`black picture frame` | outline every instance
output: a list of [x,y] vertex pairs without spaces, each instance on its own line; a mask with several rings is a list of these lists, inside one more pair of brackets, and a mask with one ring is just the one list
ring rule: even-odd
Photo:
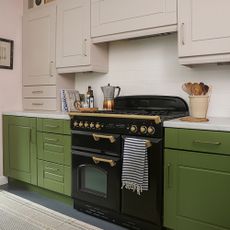
[[13,59],[14,45],[14,41],[12,40],[7,39],[3,38],[0,38],[0,68],[3,69],[13,69]]

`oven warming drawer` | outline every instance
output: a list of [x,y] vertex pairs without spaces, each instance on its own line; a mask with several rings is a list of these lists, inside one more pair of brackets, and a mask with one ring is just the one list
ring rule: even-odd
[[121,136],[116,134],[100,133],[94,132],[76,131],[72,131],[72,149],[75,150],[77,149],[82,151],[93,152],[103,154],[101,153],[110,155],[119,156],[121,155]]

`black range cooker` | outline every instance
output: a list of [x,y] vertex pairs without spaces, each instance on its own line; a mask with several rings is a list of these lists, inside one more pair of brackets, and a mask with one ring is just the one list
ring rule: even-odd
[[[124,226],[131,229],[156,230],[163,229],[162,224],[163,190],[163,146],[164,138],[163,121],[170,119],[188,115],[188,107],[186,103],[182,98],[169,96],[126,96],[115,98],[115,109],[112,111],[99,111],[95,113],[71,113],[72,145],[72,196],[74,200],[74,208],[98,217]],[[149,173],[148,171],[149,190],[144,192],[140,195],[132,191],[121,188],[122,158],[123,154],[124,140],[128,137],[132,137],[145,139],[148,144],[147,152]]]

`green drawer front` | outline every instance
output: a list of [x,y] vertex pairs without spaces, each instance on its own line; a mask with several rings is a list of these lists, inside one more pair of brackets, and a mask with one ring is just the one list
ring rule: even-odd
[[71,192],[71,171],[70,167],[45,161],[41,160],[38,160],[38,185],[41,187],[60,193],[70,196]]
[[219,153],[230,155],[230,132],[205,131],[198,130],[178,129],[173,129],[167,128],[165,132],[165,147],[168,148],[173,148],[185,150],[189,150],[202,152]]
[[52,162],[56,163],[63,164],[70,166],[71,162],[71,137],[67,135],[63,135],[57,134],[47,133],[37,132],[38,153],[38,158],[41,159]]
[[65,134],[69,134],[69,136],[71,132],[70,127],[70,120],[54,119],[48,119],[38,118],[37,125],[37,130],[42,131],[54,133]]
[[19,116],[5,116],[3,117],[8,118],[8,120],[9,124],[14,125],[23,126],[27,126],[32,128],[36,128],[36,118],[27,117]]

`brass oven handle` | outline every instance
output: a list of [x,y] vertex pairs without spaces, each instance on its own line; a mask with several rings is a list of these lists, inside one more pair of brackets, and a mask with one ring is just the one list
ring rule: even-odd
[[114,143],[116,140],[114,136],[110,135],[106,135],[96,134],[94,133],[92,134],[95,141],[99,141],[101,139],[99,138],[105,139],[109,139],[111,143]]
[[106,159],[102,158],[95,157],[93,156],[92,158],[95,164],[97,164],[101,162],[109,163],[111,167],[114,167],[116,164],[117,163],[113,160]]
[[194,140],[193,143],[202,144],[206,144],[215,145],[219,145],[222,143],[220,142],[219,142],[215,141],[217,142],[206,141]]
[[145,143],[146,148],[150,148],[152,145],[151,141],[147,140]]

